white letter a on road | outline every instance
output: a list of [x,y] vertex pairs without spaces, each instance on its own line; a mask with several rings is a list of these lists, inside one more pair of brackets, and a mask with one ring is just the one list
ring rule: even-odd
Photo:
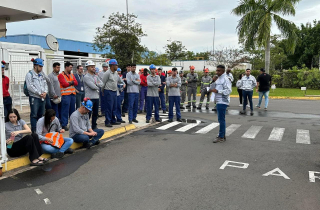
[[267,176],[271,175],[276,176],[281,176],[285,178],[286,179],[290,179],[287,175],[278,168],[276,168],[262,175],[263,176]]

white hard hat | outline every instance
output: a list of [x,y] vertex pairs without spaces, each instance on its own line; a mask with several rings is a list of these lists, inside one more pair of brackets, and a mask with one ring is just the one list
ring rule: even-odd
[[88,60],[85,64],[86,68],[88,66],[95,66],[95,64],[92,60]]
[[52,102],[56,104],[62,103],[61,102],[61,97],[59,97],[55,99],[52,99]]

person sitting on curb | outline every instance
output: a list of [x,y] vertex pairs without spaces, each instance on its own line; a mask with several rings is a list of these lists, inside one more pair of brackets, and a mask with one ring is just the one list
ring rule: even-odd
[[71,138],[62,137],[62,133],[66,132],[65,131],[61,126],[59,119],[55,116],[56,114],[54,110],[52,109],[48,109],[45,113],[44,117],[40,118],[37,123],[37,129],[36,131],[39,137],[41,145],[42,148],[45,153],[51,154],[51,158],[61,158],[66,154],[71,154],[75,151],[69,147],[73,144],[73,139]]
[[103,136],[105,130],[101,129],[96,129],[92,130],[91,125],[89,119],[89,115],[88,113],[93,110],[92,109],[93,104],[91,100],[89,98],[85,98],[83,102],[81,103],[81,107],[71,114],[70,119],[70,129],[69,138],[73,138],[74,142],[81,143],[85,144],[83,146],[89,149],[94,145],[98,145],[100,143],[99,139]]
[[6,116],[5,131],[6,136],[7,152],[10,157],[17,157],[25,155],[29,152],[29,159],[31,163],[30,166],[40,166],[45,165],[43,164],[49,160],[40,157],[43,153],[39,140],[38,136],[35,132],[30,135],[22,135],[25,134],[31,133],[31,129],[28,126],[25,121],[21,119],[19,114],[17,110],[13,109],[8,111],[8,115]]

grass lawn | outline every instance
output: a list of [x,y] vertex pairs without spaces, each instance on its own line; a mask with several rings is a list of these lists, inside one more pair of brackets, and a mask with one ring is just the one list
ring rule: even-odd
[[[275,96],[292,97],[304,97],[305,95],[305,91],[301,91],[300,89],[286,88],[278,88],[273,91],[274,90],[270,90],[269,96]],[[313,90],[309,89],[311,90],[307,90],[307,95],[319,95],[320,97],[320,90]],[[238,95],[237,88],[235,87],[232,88],[232,94],[230,95]],[[258,96],[258,93],[257,93],[254,88],[254,96]],[[200,87],[198,87],[198,94],[200,90]]]

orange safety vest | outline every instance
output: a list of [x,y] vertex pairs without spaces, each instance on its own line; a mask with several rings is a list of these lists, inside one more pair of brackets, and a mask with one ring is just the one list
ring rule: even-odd
[[[74,85],[72,85],[68,87],[65,88],[60,84],[61,93],[62,97],[64,95],[69,95],[73,94],[76,95],[76,91]],[[69,78],[64,72],[62,74],[64,77],[67,83],[69,81],[74,81],[75,79],[72,73],[71,73]]]
[[52,144],[47,141],[41,142],[47,144],[60,149],[64,143],[63,135],[58,132],[50,132],[52,133],[48,133],[44,136],[47,138],[51,139],[53,142]]

